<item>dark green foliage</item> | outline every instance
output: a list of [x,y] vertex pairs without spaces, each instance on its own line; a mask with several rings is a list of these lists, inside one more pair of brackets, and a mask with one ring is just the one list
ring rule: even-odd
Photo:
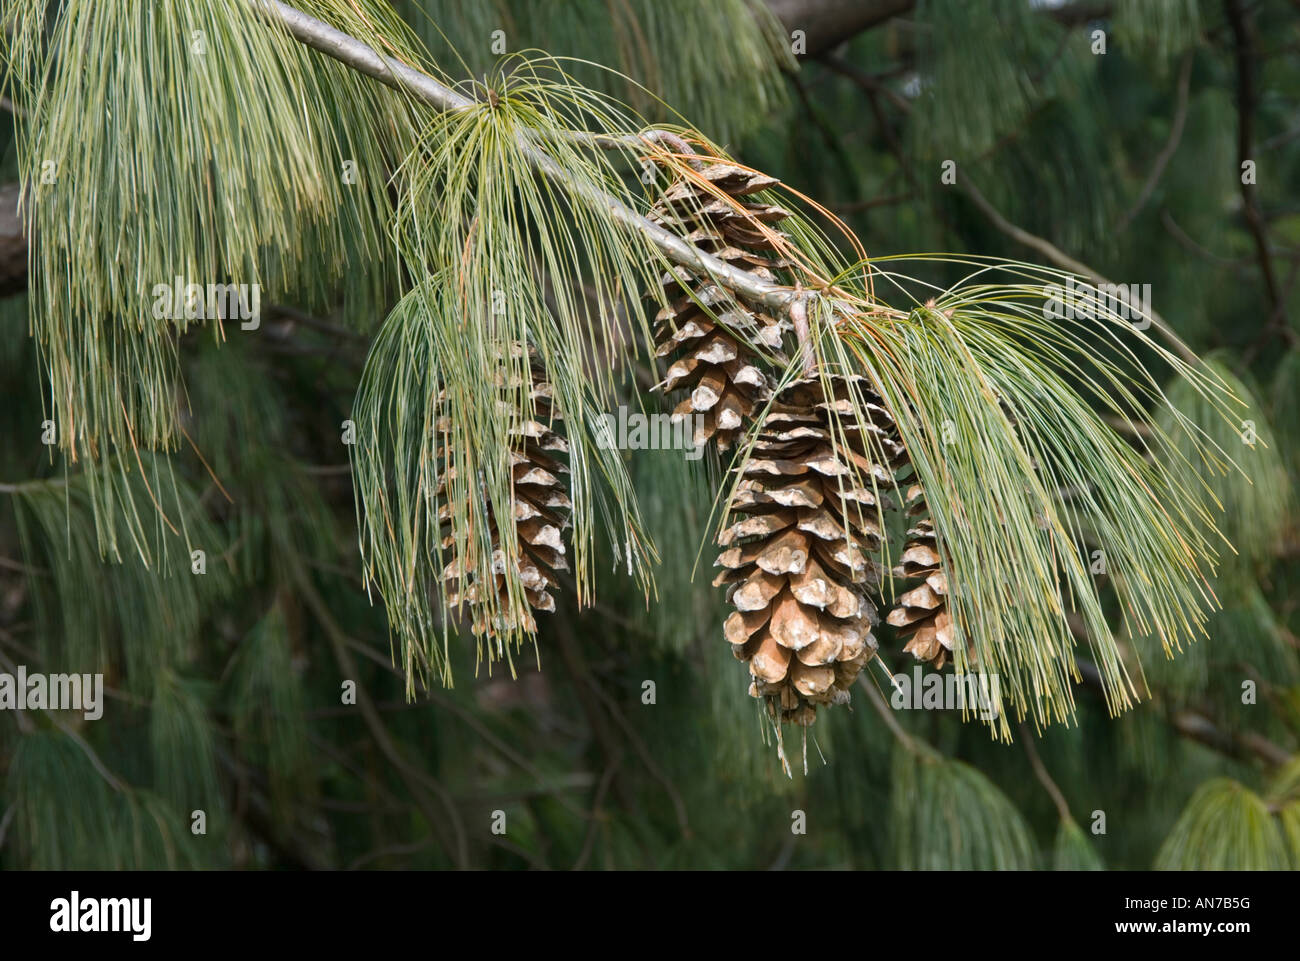
[[1158,869],[1239,870],[1282,870],[1292,867],[1279,823],[1262,799],[1240,784],[1229,779],[1216,779],[1203,784],[1191,799],[1158,854],[1155,865]]
[[[389,556],[384,588],[407,586],[456,683],[403,672],[402,620],[364,589],[363,564],[393,518],[419,527],[429,505],[411,500],[360,536],[350,472],[420,474],[431,396],[430,344],[462,348],[458,376],[479,438],[502,434],[482,372],[491,345],[461,324],[490,309],[492,271],[513,270],[505,330],[544,349],[589,435],[609,399],[654,412],[642,319],[605,304],[659,269],[593,214],[548,266],[562,289],[546,286],[532,257],[579,215],[523,170],[490,116],[430,120],[396,95],[208,0],[136,5],[76,0],[99,74],[56,74],[58,89],[80,91],[41,143],[75,170],[36,217],[49,231],[31,288],[41,314],[30,339],[27,296],[0,301],[0,670],[103,672],[104,719],[64,711],[0,711],[0,868],[423,868],[1300,869],[1300,535],[1294,495],[1300,476],[1299,63],[1294,12],[1277,0],[1245,5],[1254,24],[1253,201],[1262,212],[1280,303],[1273,303],[1242,207],[1234,37],[1222,4],[1184,0],[1114,4],[1114,14],[1074,24],[1027,3],[929,0],[814,59],[791,60],[785,35],[756,0],[596,2],[403,0],[399,30],[380,4],[317,0],[301,5],[370,40],[378,30],[411,55],[421,41],[450,77],[518,85],[498,116],[552,133],[574,114],[613,131],[633,122],[594,94],[565,100],[492,49],[492,30],[504,30],[507,55],[531,48],[577,58],[562,69],[655,122],[690,122],[734,155],[842,215],[873,255],[943,250],[1060,265],[999,227],[969,186],[1006,220],[1117,282],[1151,283],[1154,307],[1241,401],[1230,417],[1161,359],[1162,338],[1129,341],[1186,422],[1148,395],[1125,399],[1075,366],[1051,380],[1044,353],[1091,358],[1091,343],[990,327],[1026,307],[1017,290],[942,295],[975,269],[951,256],[877,264],[931,284],[954,325],[930,324],[920,304],[890,331],[933,410],[956,406],[959,433],[1010,447],[1014,438],[952,359],[964,344],[1016,407],[1044,465],[1006,475],[1061,485],[1121,472],[1101,522],[1060,508],[1067,546],[1087,559],[1100,536],[1134,535],[1105,573],[1077,567],[1063,607],[1080,635],[1052,671],[1073,723],[1034,731],[1009,715],[1010,745],[956,711],[891,710],[888,674],[913,671],[890,629],[846,708],[783,740],[794,776],[783,773],[772,731],[722,637],[723,597],[707,585],[726,462],[664,450],[586,452],[582,565],[535,639],[507,660],[482,657],[400,554]],[[1132,593],[1174,583],[1178,544],[1144,542],[1129,506],[1159,469],[1133,466],[1150,454],[1208,511],[1189,536],[1218,550],[1203,635],[1191,603],[1163,611],[1197,639],[1172,654],[1133,626]],[[156,324],[140,287],[179,270],[257,276],[266,284],[260,330]],[[948,475],[988,530],[1003,507],[1024,522],[1032,498],[999,494],[986,479],[1000,460],[992,443],[927,465]],[[634,198],[653,193],[621,155],[560,150],[586,181]],[[206,75],[185,60],[185,34],[150,35],[136,6],[198,17],[210,30]],[[1035,389],[1054,401],[1081,391],[1098,417],[1139,421],[1101,458],[1067,405],[1035,404]],[[1051,621],[1016,592],[1050,571],[975,584],[970,595],[1005,606],[1004,624]],[[33,107],[35,67],[0,30],[8,95]],[[16,151],[13,115],[0,110],[0,180],[16,180],[44,154]],[[89,195],[116,200],[123,169],[153,185],[137,201],[79,221]],[[420,297],[416,277],[445,269],[471,290],[459,302]],[[1140,699],[1116,718],[1106,702],[1118,672],[1129,673]],[[858,258],[812,237],[813,223],[792,221],[800,239],[837,266]],[[158,61],[133,99],[122,94],[142,50]],[[95,76],[118,85],[112,120],[92,89]],[[174,111],[164,63],[174,63],[189,113]],[[357,158],[364,179],[347,189],[335,171]],[[387,446],[359,451],[342,438],[354,418],[358,438]],[[61,450],[40,443],[45,419],[57,421]],[[125,134],[156,112],[155,138]],[[1175,441],[1143,446],[1148,421]],[[94,416],[70,422],[69,390]],[[1034,532],[1022,522],[1005,539],[1028,544]],[[1160,176],[1151,174],[1186,111]],[[582,288],[597,264],[605,290]],[[178,166],[175,151],[212,161]]]
[[1027,825],[1015,807],[983,774],[964,763],[900,747],[892,771],[891,829],[894,840],[897,867],[912,870],[1024,870],[1036,867],[1039,857]]
[[1051,855],[1051,866],[1053,870],[1071,871],[1076,870],[1103,870],[1104,866],[1088,834],[1073,820],[1062,819],[1058,827]]

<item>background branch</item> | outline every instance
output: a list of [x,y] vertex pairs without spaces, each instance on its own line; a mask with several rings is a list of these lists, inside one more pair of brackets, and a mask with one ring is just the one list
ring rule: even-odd
[[855,35],[911,10],[916,0],[767,0],[768,7],[789,33],[800,29],[806,34],[807,55],[814,57],[850,39]]
[[[1087,265],[1069,256],[1046,239],[1033,234],[1011,223],[989,202],[967,176],[960,180],[966,194],[997,229],[1018,242],[1037,251],[1054,263],[1063,268],[1086,278],[1096,286],[1114,286],[1107,279]],[[1148,306],[1146,312],[1152,324],[1172,348],[1189,364],[1198,364],[1200,360],[1157,311]],[[1126,297],[1121,296],[1127,306],[1132,306]]]

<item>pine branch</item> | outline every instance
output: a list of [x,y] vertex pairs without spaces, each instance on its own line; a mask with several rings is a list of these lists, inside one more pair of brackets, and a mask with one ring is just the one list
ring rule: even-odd
[[[673,262],[712,277],[754,302],[779,311],[789,306],[793,295],[789,288],[757,280],[752,274],[724,262],[643,217],[608,193],[574,182],[548,154],[533,143],[520,140],[519,150],[538,173],[579,199],[609,211],[621,225],[642,234]],[[366,44],[278,0],[247,0],[268,22],[282,26],[295,39],[388,86],[408,94],[441,112],[473,109],[477,103],[421,71],[382,55]]]
[[[1233,732],[1225,730],[1203,714],[1188,710],[1175,713],[1170,719],[1173,728],[1181,736],[1210,748],[1227,757],[1237,760],[1246,760],[1252,757],[1259,759],[1269,768],[1276,768],[1289,762],[1292,756],[1288,751],[1261,735],[1253,732]],[[1076,659],[1083,685],[1099,693],[1103,691],[1100,676],[1095,665],[1082,659]],[[1072,621],[1072,627],[1081,641],[1088,641],[1088,634]],[[1153,700],[1158,700],[1157,692],[1153,692]]]
[[1208,717],[1193,711],[1181,711],[1173,716],[1173,725],[1179,734],[1227,756],[1240,760],[1255,757],[1271,768],[1280,766],[1290,762],[1292,754],[1261,735],[1253,732],[1234,733],[1220,728]]
[[[1018,242],[1041,253],[1054,263],[1067,270],[1087,278],[1097,286],[1116,287],[1111,282],[1087,265],[1070,257],[1049,241],[1008,222],[968,178],[963,181],[965,192],[976,206],[997,229]],[[1148,308],[1147,312],[1152,324],[1180,356],[1191,365],[1199,363],[1198,357],[1182,340],[1164,318],[1152,308]]]

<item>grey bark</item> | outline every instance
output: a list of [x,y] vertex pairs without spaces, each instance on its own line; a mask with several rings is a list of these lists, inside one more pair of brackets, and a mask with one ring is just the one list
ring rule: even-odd
[[807,47],[806,56],[814,57],[831,49],[858,33],[912,9],[916,0],[766,0],[767,6],[788,31],[804,30]]

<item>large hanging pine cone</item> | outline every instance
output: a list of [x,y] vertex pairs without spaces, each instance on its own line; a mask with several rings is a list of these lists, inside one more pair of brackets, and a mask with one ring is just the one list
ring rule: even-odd
[[[673,421],[697,415],[693,442],[699,446],[714,438],[720,450],[727,450],[746,427],[757,403],[767,395],[767,379],[755,362],[756,354],[750,343],[763,344],[778,356],[787,323],[746,305],[731,292],[685,268],[677,266],[662,277],[668,305],[657,313],[655,332],[657,355],[673,359],[662,386],[665,391],[688,390],[689,394],[674,407]],[[775,244],[755,225],[777,223],[790,215],[780,207],[737,200],[730,203],[718,197],[697,180],[685,176],[667,189],[648,217],[704,250],[765,280],[773,280],[773,271],[790,265],[776,253]],[[695,175],[730,198],[740,198],[775,185],[775,179],[726,163],[710,161]]]
[[[485,580],[475,569],[477,565],[456,555],[443,571],[449,604],[468,603],[475,635],[519,630],[534,634],[537,628],[530,609],[553,612],[556,604],[548,589],[557,585],[555,572],[568,570],[562,536],[572,506],[562,477],[569,468],[552,455],[568,453],[567,442],[552,429],[561,416],[554,408],[552,389],[533,350],[529,350],[528,384],[507,377],[504,362],[495,377],[496,386],[518,390],[526,385],[532,400],[534,418],[525,418],[512,405],[502,402],[502,414],[510,420],[509,434],[517,441],[509,452],[513,486],[512,518],[518,550],[517,573],[525,604],[511,598],[499,521],[490,505],[486,509],[491,538],[490,581],[486,589],[495,592],[494,603],[484,596]],[[451,533],[452,507],[444,501],[438,515],[443,525],[443,548],[455,551],[455,540]],[[450,466],[440,478],[437,493],[444,497],[448,481],[455,477],[455,466]],[[444,416],[437,421],[437,431],[445,437],[451,428]],[[523,349],[515,344],[511,351],[517,359]]]
[[[900,637],[911,637],[904,649],[919,660],[930,662],[937,669],[941,669],[953,650],[954,638],[953,624],[947,604],[948,586],[946,577],[942,570],[939,549],[932,522],[929,518],[921,518],[908,531],[908,538],[894,574],[901,577],[922,579],[922,583],[901,595],[896,605],[888,614],[887,623],[900,628]],[[913,518],[927,511],[923,491],[919,485],[911,485],[907,495],[907,514]]]
[[[748,662],[753,680],[749,693],[766,699],[770,714],[804,726],[814,723],[817,705],[848,702],[851,684],[878,647],[871,629],[879,620],[868,595],[879,588],[881,571],[872,558],[879,551],[882,534],[877,520],[904,452],[891,416],[861,378],[832,377],[829,397],[821,378],[797,381],[775,399],[762,425],[732,506],[741,517],[720,536],[722,571],[713,583],[729,585],[729,599],[736,608],[723,629],[737,657]],[[866,421],[860,422],[852,415],[851,390],[863,404]]]

